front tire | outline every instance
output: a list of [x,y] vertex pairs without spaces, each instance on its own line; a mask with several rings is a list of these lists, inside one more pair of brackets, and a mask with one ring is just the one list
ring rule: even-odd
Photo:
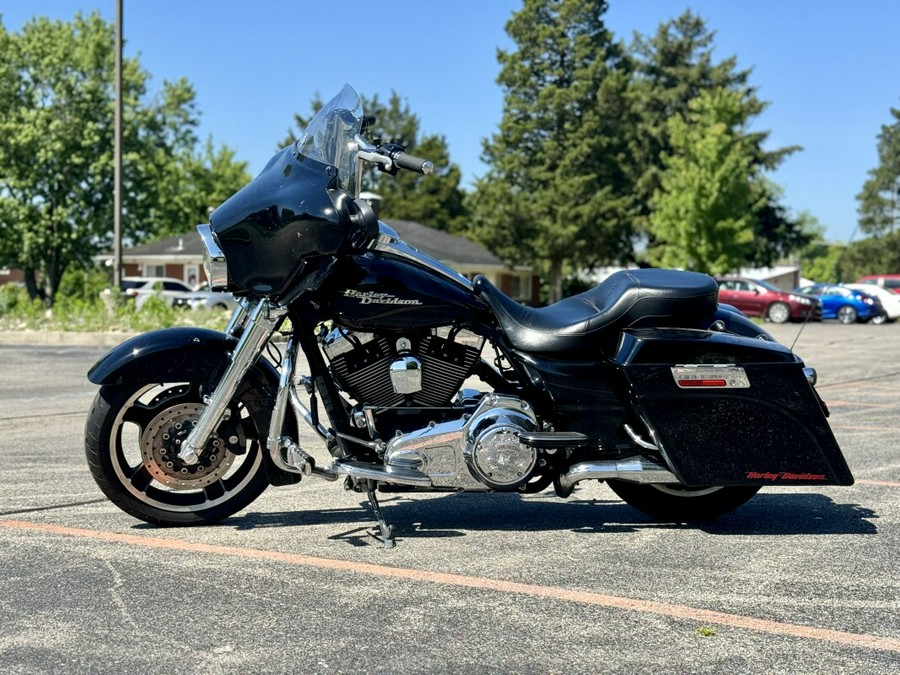
[[245,382],[230,403],[225,417],[211,437],[197,465],[186,465],[177,458],[178,449],[204,410],[200,386],[194,383],[169,382],[161,384],[127,384],[101,387],[94,400],[85,428],[85,449],[91,473],[103,493],[123,511],[148,523],[165,526],[178,526],[214,523],[246,507],[262,493],[269,483],[264,448],[269,412],[260,390]]
[[658,520],[668,522],[694,522],[712,520],[733,510],[744,504],[760,490],[760,486],[723,486],[699,488],[693,488],[675,484],[642,484],[610,479],[607,483],[616,495],[631,506]]

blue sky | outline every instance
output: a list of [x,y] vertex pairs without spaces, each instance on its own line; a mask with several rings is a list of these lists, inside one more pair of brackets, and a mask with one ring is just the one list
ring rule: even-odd
[[[502,94],[495,81],[498,70],[496,48],[513,48],[503,28],[522,0],[459,0],[455,2],[419,0],[315,2],[311,0],[241,2],[225,0],[124,0],[125,54],[139,54],[142,66],[154,76],[152,87],[184,75],[194,84],[202,117],[201,134],[228,145],[257,173],[289,129],[295,112],[307,112],[315,92],[327,99],[347,81],[364,95],[399,93],[419,117],[424,132],[445,135],[453,161],[461,166],[466,184],[485,170],[480,158],[482,140],[494,132],[501,118]],[[857,195],[869,170],[877,165],[876,137],[882,125],[891,122],[890,107],[900,108],[900,3],[889,0],[753,0],[611,0],[605,21],[618,38],[630,40],[634,31],[650,35],[658,24],[691,8],[716,32],[715,55],[719,59],[735,54],[740,68],[752,68],[751,82],[770,105],[754,126],[771,132],[770,148],[798,144],[805,149],[791,157],[770,177],[784,189],[783,202],[794,212],[809,211],[826,227],[829,239],[843,242],[855,237]],[[78,12],[98,11],[111,22],[114,18],[115,0],[21,0],[0,2],[5,29],[16,32],[34,14],[69,20]]]

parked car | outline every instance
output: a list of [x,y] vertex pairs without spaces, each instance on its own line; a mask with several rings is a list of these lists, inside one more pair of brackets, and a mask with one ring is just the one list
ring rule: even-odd
[[856,283],[861,284],[873,285],[885,288],[896,294],[900,294],[900,274],[883,274],[879,275],[869,275],[861,277]]
[[161,297],[168,306],[172,306],[176,299],[192,291],[191,287],[186,283],[175,278],[165,277],[123,277],[120,284],[123,295],[134,300],[136,309],[141,309],[149,298],[155,295]]
[[208,282],[199,286],[189,293],[175,299],[174,306],[195,309],[207,309],[233,312],[237,307],[237,302],[232,294],[224,292],[214,292],[210,290]]
[[786,292],[766,281],[742,277],[724,277],[717,279],[719,290],[719,301],[734,306],[748,316],[766,318],[775,323],[782,323],[792,320],[820,320],[822,316],[821,304],[816,297],[794,292]]
[[878,300],[872,296],[839,284],[820,283],[795,289],[797,293],[818,296],[821,301],[823,319],[836,319],[842,323],[849,324],[868,321],[882,314],[884,310]]
[[851,284],[845,284],[846,287],[871,295],[879,300],[885,313],[878,317],[871,318],[871,323],[882,323],[888,321],[892,322],[900,318],[900,294],[892,292],[886,288],[872,284],[860,283],[855,283]]

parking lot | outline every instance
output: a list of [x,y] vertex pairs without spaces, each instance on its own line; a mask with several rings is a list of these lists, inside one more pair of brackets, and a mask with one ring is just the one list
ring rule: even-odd
[[[857,480],[853,487],[767,488],[741,508],[715,522],[697,526],[657,524],[626,505],[601,483],[582,484],[568,501],[552,495],[384,495],[385,515],[396,528],[398,548],[383,551],[365,532],[373,523],[363,495],[343,491],[338,484],[305,480],[299,487],[271,488],[249,508],[213,527],[158,529],[132,519],[104,499],[87,472],[82,445],[84,420],[95,390],[84,374],[106,349],[92,346],[0,344],[0,668],[3,672],[184,673],[305,672],[328,673],[595,673],[599,672],[900,673],[900,324],[847,326],[828,322],[804,327],[794,350],[819,371],[819,391],[831,411],[831,424]],[[784,344],[793,344],[799,325],[765,326]]]

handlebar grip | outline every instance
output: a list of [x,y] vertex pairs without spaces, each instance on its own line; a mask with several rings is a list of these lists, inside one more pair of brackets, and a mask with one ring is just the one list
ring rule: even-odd
[[404,152],[396,152],[391,154],[392,161],[400,168],[413,171],[424,174],[428,174],[432,173],[434,167],[431,161],[419,158]]

